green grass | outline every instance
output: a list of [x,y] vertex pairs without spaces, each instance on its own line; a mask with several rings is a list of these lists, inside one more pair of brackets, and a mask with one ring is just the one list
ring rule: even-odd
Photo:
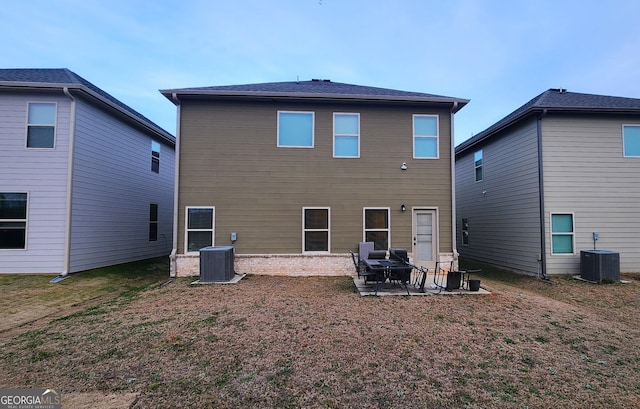
[[[15,326],[67,308],[80,305],[84,302],[101,297],[110,297],[130,300],[136,297],[151,286],[158,285],[169,279],[169,262],[168,257],[162,257],[80,272],[72,274],[66,279],[57,283],[48,282],[55,276],[51,275],[32,274],[0,275],[0,290],[4,294],[0,301],[0,319],[4,319],[6,327]],[[87,310],[75,313],[79,316],[88,316],[105,314],[105,310],[99,307],[89,307]],[[16,312],[20,312],[24,315],[19,320],[13,317]]]

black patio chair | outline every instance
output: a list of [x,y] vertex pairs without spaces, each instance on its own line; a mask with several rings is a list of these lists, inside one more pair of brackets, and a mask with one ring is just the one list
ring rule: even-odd
[[366,265],[361,261],[357,259],[353,251],[349,250],[358,278],[364,277],[365,282],[370,281],[368,280],[376,281],[377,273],[371,270],[367,269]]
[[396,268],[392,270],[389,277],[390,281],[394,281],[401,282],[406,288],[406,284],[410,281],[411,274],[413,267],[409,262],[408,253],[406,249],[396,248],[389,248],[389,256],[390,260],[398,260],[403,262],[407,267],[407,268],[400,269]]

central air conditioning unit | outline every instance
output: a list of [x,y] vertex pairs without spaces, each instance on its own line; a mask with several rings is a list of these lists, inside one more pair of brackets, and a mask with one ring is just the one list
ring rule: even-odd
[[234,246],[211,246],[200,249],[200,283],[221,282],[226,282],[231,280],[235,276],[234,263]]
[[581,278],[588,281],[597,282],[604,280],[608,280],[617,282],[620,281],[620,270],[619,253],[607,250],[582,250],[580,253],[580,264]]

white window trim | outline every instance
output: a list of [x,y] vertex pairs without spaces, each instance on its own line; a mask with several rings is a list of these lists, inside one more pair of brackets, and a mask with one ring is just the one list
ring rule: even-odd
[[[575,214],[572,212],[551,212],[549,218],[550,244],[550,251],[551,255],[558,256],[571,256],[576,255],[576,239],[575,235],[576,231],[575,226]],[[572,233],[554,233],[553,230],[552,220],[554,215],[571,215],[572,219]],[[553,235],[571,235],[573,239],[572,240],[572,253],[555,253],[553,250]]]
[[[152,173],[156,173],[159,174],[160,172],[160,164],[161,144],[157,141],[152,139],[151,144],[151,157],[152,169]],[[158,164],[158,172],[153,171],[153,163],[154,159],[157,160]],[[157,150],[158,155],[156,156],[153,154],[156,152],[154,149],[154,144],[158,146],[158,150]]]
[[[302,252],[306,254],[326,254],[331,252],[331,207],[302,207]],[[327,231],[328,235],[328,241],[327,245],[328,249],[327,251],[305,251],[306,246],[305,233],[308,231]],[[327,210],[328,216],[328,229],[305,229],[305,210]]]
[[[189,255],[199,254],[199,251],[188,251],[188,231],[211,231],[212,237],[212,242],[211,246],[215,246],[215,231],[216,221],[215,216],[216,212],[215,210],[215,206],[185,206],[185,214],[184,225],[185,229],[184,238],[184,254]],[[188,218],[190,209],[212,209],[212,229],[188,229]]]
[[[49,150],[56,149],[57,141],[57,134],[58,104],[57,102],[47,101],[28,101],[26,109],[26,119],[24,143],[25,149],[32,150]],[[28,146],[28,138],[29,126],[54,126],[53,142],[53,146],[50,148],[33,148]],[[55,113],[55,118],[53,124],[41,124],[33,123],[33,124],[29,122],[29,108],[31,104],[43,104],[54,105]]]
[[[413,157],[415,159],[423,159],[428,160],[439,159],[439,144],[440,140],[439,133],[439,115],[429,114],[412,114],[412,135]],[[417,136],[415,133],[415,117],[436,117],[436,135],[432,136]],[[436,157],[421,157],[416,156],[416,138],[427,139],[436,139]]]
[[[362,242],[366,241],[366,233],[369,231],[387,231],[388,237],[388,244],[387,242],[388,248],[393,247],[391,241],[391,211],[390,207],[363,207],[362,218],[362,225],[363,231]],[[386,210],[388,217],[388,225],[387,229],[366,229],[366,210]]]
[[26,191],[4,191],[2,192],[9,193],[27,194],[26,213],[26,219],[0,219],[0,222],[20,222],[25,221],[25,243],[23,248],[4,249],[0,248],[0,252],[7,251],[24,251],[28,250],[28,233],[29,225],[28,221],[29,217],[30,193]]
[[[360,113],[335,112],[333,114],[333,158],[360,158],[360,132],[361,134],[360,125]],[[357,143],[358,149],[356,156],[340,156],[336,155],[336,137],[340,136],[349,137],[357,137],[358,145]],[[335,128],[336,121],[336,117],[341,115],[356,115],[358,123],[358,134],[337,134]]]
[[[478,149],[480,150],[475,151],[473,155],[474,173],[474,178],[475,182],[482,182],[484,178],[484,154],[483,149]],[[476,157],[475,157],[478,152],[480,153],[482,162],[481,161],[481,165],[478,166],[476,163]],[[479,179],[477,179],[477,169],[480,168],[482,172],[482,177]]]
[[622,145],[623,157],[628,158],[640,158],[640,155],[627,155],[625,151],[625,135],[624,131],[625,127],[636,127],[640,128],[640,124],[634,124],[631,123],[627,124],[622,124],[621,133],[621,139]]
[[[314,148],[315,144],[315,111],[295,111],[277,110],[277,148],[300,148],[304,149],[305,148],[309,149]],[[311,114],[312,118],[311,141],[311,146],[297,145],[280,145],[280,114],[282,113],[307,114]]]

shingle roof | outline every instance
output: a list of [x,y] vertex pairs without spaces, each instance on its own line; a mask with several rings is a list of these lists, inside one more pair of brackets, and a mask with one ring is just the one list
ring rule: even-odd
[[640,99],[580,93],[568,92],[563,89],[549,89],[532,99],[485,130],[457,146],[455,150],[457,154],[482,141],[487,139],[500,130],[517,122],[521,119],[535,113],[549,112],[618,113],[640,113]]
[[162,94],[173,101],[172,94],[180,96],[243,97],[272,97],[293,98],[314,99],[321,98],[346,100],[344,99],[407,102],[427,102],[457,104],[458,110],[467,104],[469,100],[417,92],[410,92],[383,88],[364,86],[334,82],[329,80],[312,80],[308,81],[279,82],[237,85],[217,86],[161,90]]
[[71,89],[79,89],[89,94],[93,94],[104,102],[110,103],[114,105],[131,118],[143,124],[170,139],[175,139],[171,134],[140,113],[93,84],[77,74],[65,68],[59,69],[0,69],[0,87],[27,87],[60,88],[67,87]]

